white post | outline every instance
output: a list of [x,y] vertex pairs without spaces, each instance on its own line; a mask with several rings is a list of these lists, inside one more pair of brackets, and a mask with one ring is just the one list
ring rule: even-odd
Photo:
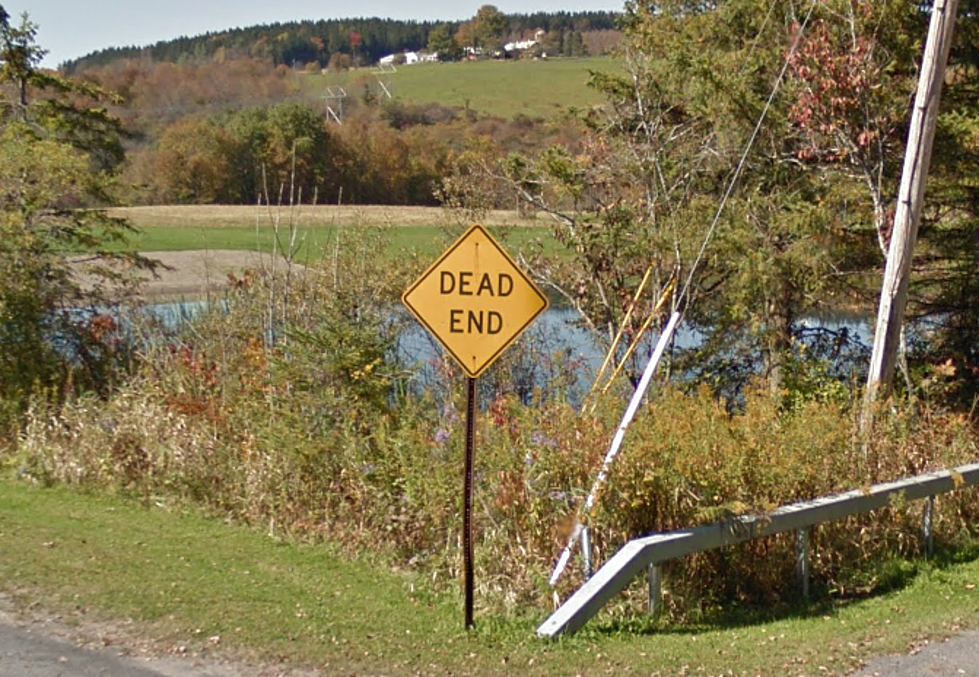
[[934,551],[933,518],[935,496],[929,496],[925,502],[922,514],[921,533],[926,557],[931,557]]
[[810,591],[810,584],[811,566],[809,554],[808,533],[808,529],[800,529],[796,531],[795,553],[796,557],[796,577],[800,592],[804,599],[808,599]]
[[590,535],[590,528],[585,525],[582,529],[580,539],[580,545],[582,553],[582,562],[583,572],[586,579],[590,578],[593,573],[593,566],[591,542]]

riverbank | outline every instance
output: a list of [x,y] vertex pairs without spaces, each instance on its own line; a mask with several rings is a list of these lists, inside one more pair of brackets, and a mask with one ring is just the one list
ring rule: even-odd
[[[288,264],[282,256],[274,258],[268,254],[256,251],[221,249],[203,249],[180,251],[151,251],[141,252],[142,256],[160,263],[155,272],[142,272],[140,276],[142,280],[141,293],[145,299],[155,302],[205,298],[208,294],[225,290],[234,278],[240,278],[249,269],[258,270],[270,268],[274,265],[277,270],[285,270]],[[91,276],[82,274],[77,277],[83,288],[91,287],[96,280]],[[305,266],[293,263],[293,270],[305,271]]]

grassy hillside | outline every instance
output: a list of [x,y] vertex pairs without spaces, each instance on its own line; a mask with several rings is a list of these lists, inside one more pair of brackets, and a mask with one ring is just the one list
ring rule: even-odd
[[510,119],[519,114],[531,117],[553,118],[563,113],[570,107],[586,108],[603,102],[601,95],[587,86],[590,71],[614,71],[621,68],[618,61],[604,57],[538,60],[488,61],[423,64],[398,67],[396,73],[378,75],[376,69],[356,69],[345,72],[301,76],[302,86],[307,95],[321,97],[328,87],[343,87],[351,98],[362,99],[367,86],[380,93],[377,80],[382,79],[397,100],[413,103],[433,103],[468,108],[477,112]]

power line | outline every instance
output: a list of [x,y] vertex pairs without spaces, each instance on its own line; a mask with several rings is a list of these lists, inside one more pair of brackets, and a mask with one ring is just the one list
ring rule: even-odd
[[[778,92],[819,0],[812,0],[809,10],[798,32],[764,106],[719,204],[707,233],[695,259],[683,288],[677,298],[676,310],[672,315],[666,329],[662,333],[655,352],[645,370],[613,439],[591,491],[585,501],[585,512],[589,512],[595,503],[598,492],[603,488],[611,466],[617,456],[626,431],[656,369],[666,341],[670,339],[683,314],[683,301],[688,295],[694,276],[715,233],[722,214],[747,164],[747,159]],[[560,555],[549,580],[551,587],[555,586],[567,565],[576,540],[581,536],[583,555],[590,568],[591,554],[588,550],[588,534],[579,514],[567,544]]]
[[701,262],[708,246],[713,238],[721,217],[747,164],[748,157],[777,94],[780,89],[786,73],[797,50],[817,4],[820,0],[812,0],[809,10],[795,38],[758,120],[740,158],[739,162],[722,197],[707,233],[695,259],[685,283],[678,297],[678,307],[682,307],[683,300],[688,295],[695,273]]

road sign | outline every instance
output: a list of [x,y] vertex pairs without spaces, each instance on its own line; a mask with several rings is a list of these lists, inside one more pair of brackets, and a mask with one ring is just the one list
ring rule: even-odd
[[477,223],[458,239],[402,296],[403,303],[412,313],[441,343],[471,378],[477,378],[548,306],[548,299],[525,274],[487,231]]

